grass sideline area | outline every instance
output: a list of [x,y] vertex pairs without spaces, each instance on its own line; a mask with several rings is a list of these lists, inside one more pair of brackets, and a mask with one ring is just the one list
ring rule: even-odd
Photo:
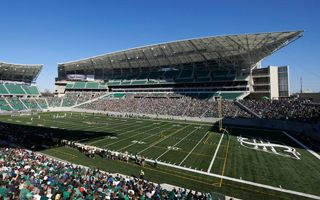
[[[182,121],[108,117],[103,115],[78,113],[43,113],[30,116],[0,116],[0,122],[23,125],[27,128],[31,128],[40,133],[50,133],[54,136],[120,152],[138,153],[148,158],[181,167],[181,169],[160,165],[156,168],[149,164],[144,167],[145,177],[150,180],[159,183],[166,183],[195,190],[215,193],[219,193],[244,199],[306,199],[304,197],[240,183],[185,170],[182,168],[190,168],[198,171],[221,175],[234,178],[315,195],[320,196],[318,185],[320,181],[320,161],[280,131],[227,127],[229,134],[218,132],[210,123],[186,122]],[[62,146],[42,150],[41,152],[70,162],[100,169],[107,171],[129,175],[138,176],[141,167],[132,162],[126,163],[122,161],[107,160],[97,156],[93,159],[89,158],[75,149]]]

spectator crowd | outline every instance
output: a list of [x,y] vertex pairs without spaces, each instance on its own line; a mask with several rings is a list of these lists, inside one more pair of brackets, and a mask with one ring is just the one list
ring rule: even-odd
[[40,200],[49,199],[59,200],[72,199],[82,200],[83,199],[175,199],[211,199],[211,195],[198,192],[175,188],[169,191],[162,189],[160,185],[151,182],[143,179],[143,175],[138,178],[120,175],[114,175],[94,169],[62,162],[56,160],[34,152],[19,148],[5,147],[0,147],[0,199]]
[[[171,95],[165,97],[157,98],[158,97],[150,98],[144,98],[140,96],[137,99],[133,96],[121,99],[101,99],[82,105],[78,108],[106,111],[126,113],[152,114],[161,115],[179,116],[190,117],[218,117],[218,101],[211,99],[198,99],[180,95],[178,97]],[[224,117],[250,116],[248,114],[236,105],[231,101],[223,101],[222,112]]]
[[270,119],[280,119],[300,121],[320,121],[320,105],[311,103],[309,100],[299,99],[290,99],[288,100],[271,100],[273,101],[267,100],[241,100],[240,103],[241,103],[259,115],[263,118]]
[[[170,94],[160,97],[140,94],[139,96],[132,95],[122,99],[105,99],[103,98],[80,106],[79,108],[125,113],[153,114],[160,115],[180,116],[185,117],[219,117],[219,110],[218,101],[214,99],[199,99],[177,94],[178,95]],[[280,100],[255,100],[247,99],[245,100],[239,100],[239,102],[262,118],[269,119],[294,120],[307,122],[320,120],[320,104],[313,104],[307,100],[296,99]],[[235,100],[222,100],[221,112],[223,117],[230,118],[255,118],[255,116],[238,106],[235,102]]]
[[66,140],[62,140],[45,133],[37,133],[37,130],[32,131],[28,129],[24,131],[20,128],[0,124],[0,200],[18,199],[21,200],[42,200],[51,199],[55,200],[114,199],[211,199],[210,194],[197,192],[179,188],[175,188],[168,190],[162,188],[159,184],[155,184],[149,181],[144,178],[144,173],[141,169],[140,177],[132,177],[121,175],[114,175],[94,169],[59,161],[23,148],[21,146],[34,150],[34,145],[42,146],[47,145],[52,146],[60,144],[75,148],[89,157],[100,156],[104,158],[116,160],[121,160],[125,162],[132,160],[142,167],[144,166],[145,158],[139,155],[132,155],[127,152],[121,153],[114,152]]

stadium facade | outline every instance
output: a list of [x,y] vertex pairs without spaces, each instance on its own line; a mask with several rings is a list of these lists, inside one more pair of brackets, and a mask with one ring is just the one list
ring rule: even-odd
[[218,97],[235,99],[264,97],[274,99],[289,96],[289,66],[280,67],[270,66],[266,68],[261,68],[261,61],[266,57],[299,38],[303,35],[303,31],[287,31],[285,32],[274,32],[218,36],[184,40],[158,44],[141,47],[115,52],[71,62],[58,64],[58,76],[55,83],[55,94],[62,96],[69,91],[101,91],[130,93],[171,92],[186,94],[203,94],[212,97]]
[[14,112],[24,110],[40,110],[46,107],[46,101],[44,98],[40,98],[41,94],[36,84],[36,80],[43,66],[44,65],[38,64],[15,64],[0,62],[0,112]]
[[0,62],[0,96],[4,97],[8,96],[23,97],[35,96],[37,97],[41,95],[36,85],[36,80],[40,73],[42,69],[43,65],[39,64],[15,64]]

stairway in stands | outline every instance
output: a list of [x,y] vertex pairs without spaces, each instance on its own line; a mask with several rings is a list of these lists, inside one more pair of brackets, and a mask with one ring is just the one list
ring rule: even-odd
[[234,103],[236,105],[242,109],[243,110],[255,117],[258,118],[260,118],[261,120],[262,116],[261,116],[255,112],[253,111],[249,108],[237,100],[235,100]]

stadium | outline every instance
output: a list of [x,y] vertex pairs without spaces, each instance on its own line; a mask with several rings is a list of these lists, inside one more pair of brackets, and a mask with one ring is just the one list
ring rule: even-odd
[[[0,157],[1,185],[0,196],[9,199],[30,199],[34,195],[68,199],[289,199],[320,199],[319,183],[320,179],[320,104],[312,101],[290,96],[289,66],[261,66],[264,59],[303,36],[304,30],[214,36],[168,42],[129,49],[58,64],[54,96],[48,96],[39,92],[36,80],[44,66],[40,64],[12,64],[0,61],[0,138],[1,148]],[[3,185],[10,183],[23,184],[19,192]],[[31,186],[41,185],[42,190],[34,190]]]

